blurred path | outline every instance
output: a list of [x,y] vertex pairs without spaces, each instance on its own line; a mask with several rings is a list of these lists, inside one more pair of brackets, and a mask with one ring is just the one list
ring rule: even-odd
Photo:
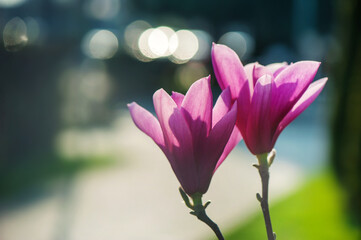
[[[179,185],[165,157],[152,140],[139,131],[128,117],[122,117],[112,131],[116,135],[118,151],[126,161],[106,169],[88,171],[69,179],[55,182],[47,194],[39,197],[31,203],[5,206],[0,206],[0,240],[7,240],[141,240],[145,239],[168,240],[188,240],[205,239],[212,234],[211,230],[189,213],[189,209],[185,207],[178,192]],[[260,190],[260,182],[258,173],[252,165],[256,159],[244,151],[236,149],[218,170],[213,179],[208,193],[204,196],[204,200],[212,200],[212,204],[207,208],[209,216],[216,222],[224,232],[240,221],[242,221],[255,212],[260,210],[255,194]],[[278,197],[291,191],[302,179],[302,173],[300,169],[277,157],[271,169],[270,192],[271,203]]]

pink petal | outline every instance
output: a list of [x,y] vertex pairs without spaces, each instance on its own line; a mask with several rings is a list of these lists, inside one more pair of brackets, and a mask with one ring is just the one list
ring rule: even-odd
[[163,151],[165,146],[163,134],[159,123],[157,119],[149,112],[142,107],[137,104],[138,103],[133,102],[133,103],[127,105],[129,109],[133,121],[138,128],[154,140],[154,141]]
[[237,99],[238,104],[236,105],[238,106],[237,113],[237,120],[236,124],[240,131],[243,136],[245,136],[246,132],[248,115],[251,108],[251,95],[248,84],[244,84],[239,95]]
[[255,85],[258,79],[267,74],[273,76],[272,70],[271,72],[268,68],[267,68],[264,66],[260,64],[256,63],[254,69],[253,73],[254,85]]
[[271,146],[273,133],[272,133],[271,124],[269,120],[270,109],[271,103],[270,101],[271,93],[274,83],[272,75],[263,75],[257,82],[252,99],[251,106],[247,122],[247,128],[246,135],[242,134],[245,142],[250,151],[254,154],[260,154],[265,153],[271,151],[273,146]]
[[167,152],[167,157],[176,175],[184,190],[188,193],[193,191],[198,188],[198,181],[194,156],[192,136],[189,127],[182,114],[171,97],[162,89],[160,89],[154,93],[153,98],[154,106],[164,135]]
[[183,101],[184,97],[184,95],[180,93],[172,91],[172,95],[171,96],[174,101],[177,105],[178,109],[180,107]]
[[[182,115],[180,117],[178,113],[179,111],[176,105],[172,98],[162,89],[160,89],[154,93],[153,97],[154,107],[159,120],[160,125],[164,136],[166,146],[171,153],[174,147],[187,146],[187,150],[191,149],[192,143],[192,137],[188,126]],[[175,124],[179,124],[178,128]],[[177,115],[173,116],[175,112]]]
[[306,91],[293,107],[292,109],[284,118],[280,123],[274,136],[273,141],[275,143],[279,135],[283,130],[286,127],[297,117],[315,100],[320,93],[324,87],[328,79],[327,78],[323,78],[321,79],[316,81],[312,83]]
[[275,83],[276,87],[272,93],[272,113],[271,120],[274,124],[278,124],[291,109],[293,106],[299,99],[306,90],[312,81],[315,76],[317,71],[320,64],[319,62],[309,61],[301,61],[303,62],[298,62],[287,67],[279,73],[279,74],[275,79]]
[[244,66],[244,70],[246,74],[248,80],[252,80],[253,83],[253,73],[255,65],[259,63],[257,62],[252,62],[254,63],[250,63]]
[[169,126],[173,134],[177,141],[172,147],[171,154],[170,158],[174,160],[172,161],[170,160],[171,165],[176,175],[184,190],[189,194],[197,192],[199,188],[199,177],[197,173],[197,168],[194,151],[197,150],[193,148],[192,135],[186,122],[180,110],[177,107],[172,114],[169,119]]
[[216,167],[218,161],[221,156],[233,130],[235,125],[237,114],[237,103],[236,101],[231,109],[212,129],[209,136],[206,140],[205,148],[201,149],[202,153],[201,157],[199,160],[199,167],[200,187],[205,191],[207,190],[211,178]]
[[273,76],[275,77],[284,69],[288,66],[287,62],[283,62],[281,63],[275,63],[267,65],[266,66],[268,70],[272,72]]
[[243,136],[245,131],[247,118],[250,105],[250,101],[252,92],[249,86],[252,86],[247,79],[247,77],[242,64],[237,54],[232,50],[226,46],[217,44],[213,44],[212,51],[212,62],[215,74],[218,82],[222,90],[230,86],[232,101],[237,99],[238,103],[237,120],[237,126],[240,130]]
[[173,133],[172,132],[169,125],[169,119],[170,117],[177,108],[177,106],[173,100],[163,89],[160,89],[154,93],[153,98],[154,108],[162,129],[165,141],[167,148],[175,144],[178,145]]
[[290,65],[283,70],[275,79],[275,83],[277,87],[284,84],[289,83],[297,83],[297,87],[295,90],[294,96],[301,92],[306,88],[307,88],[314,78],[320,65],[320,62],[310,61],[301,61]]
[[237,115],[237,102],[235,102],[229,112],[223,116],[212,129],[208,138],[207,139],[207,144],[209,148],[208,153],[213,156],[217,156],[217,160],[218,160],[224,149],[225,145],[226,145],[233,130],[236,121]]
[[211,89],[210,86],[210,76],[201,79],[192,84],[185,97],[182,103],[181,108],[182,113],[185,119],[188,124],[189,128],[192,133],[194,145],[196,149],[203,141],[208,135],[211,128],[212,118],[212,106],[213,102]]
[[247,81],[247,77],[242,64],[237,54],[231,49],[224,45],[216,44],[213,43],[212,52],[212,62],[214,71],[218,82],[222,90],[230,86],[230,88],[233,100],[237,98],[240,91],[244,83],[248,83]]
[[[221,94],[218,98],[216,104],[213,109],[213,114],[212,121],[213,119],[212,128],[224,117],[224,115],[228,113],[232,106],[231,103],[232,103],[229,88],[226,88]],[[221,165],[224,160],[237,144],[242,140],[242,136],[238,128],[234,127],[228,142],[225,147],[223,152],[217,163],[215,170]]]
[[256,62],[252,63],[250,63],[244,66],[244,70],[246,74],[249,84],[249,86],[251,94],[253,94],[254,88],[254,87],[256,80],[253,79],[253,72],[256,64],[259,64]]
[[216,123],[217,124],[221,119],[222,119],[224,115],[228,113],[232,106],[232,101],[229,87],[222,91],[222,92],[218,98],[216,103],[213,109],[212,120],[212,129]]
[[[213,109],[213,114],[212,121],[213,119],[212,128],[230,111],[230,110],[232,106],[231,103],[231,98],[229,88],[227,88],[222,92],[217,101]],[[229,140],[225,147],[223,152],[220,158],[217,163],[216,168],[217,169],[224,160],[242,138],[242,136],[238,128],[234,127]]]
[[237,145],[242,139],[242,136],[238,128],[236,127],[235,126],[231,134],[228,142],[225,147],[223,152],[217,163],[215,170],[217,170],[220,165],[222,164],[225,159],[229,154]]

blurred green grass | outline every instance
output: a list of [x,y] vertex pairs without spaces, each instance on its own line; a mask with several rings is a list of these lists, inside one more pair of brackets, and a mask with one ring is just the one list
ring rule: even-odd
[[[361,230],[350,221],[345,211],[345,194],[330,172],[326,172],[311,180],[290,196],[272,205],[270,210],[274,230],[277,235],[277,239],[291,240],[357,240],[361,239]],[[238,240],[243,239],[248,240],[263,240],[267,239],[263,217],[260,209],[258,214],[246,222],[240,224],[225,235],[225,239],[230,240]]]
[[35,187],[43,187],[48,183],[55,179],[64,177],[67,178],[71,177],[84,170],[97,169],[115,164],[114,158],[106,157],[100,157],[96,156],[92,157],[86,157],[66,158],[56,155],[39,158],[37,160],[29,161],[23,164],[19,164],[14,167],[6,169],[0,169],[0,200],[13,197],[22,192]]

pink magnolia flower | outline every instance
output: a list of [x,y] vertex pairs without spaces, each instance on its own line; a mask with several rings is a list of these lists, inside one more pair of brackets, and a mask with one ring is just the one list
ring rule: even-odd
[[288,124],[289,124],[312,103],[322,90],[327,81],[327,77],[312,83],[320,64],[319,62],[309,61],[303,61],[292,64],[278,63],[263,66],[257,63],[253,63],[243,66],[236,53],[228,47],[223,45],[213,44],[212,53],[212,61],[215,74],[221,89],[230,88],[232,100],[238,102],[238,108],[237,125],[249,150],[256,155],[270,152],[274,146],[279,135]]
[[189,195],[199,193],[203,194],[207,191],[214,172],[230,152],[241,139],[239,131],[235,126],[237,114],[237,103],[232,104],[231,97],[229,89],[225,89],[221,94],[216,103],[212,111],[213,100],[210,85],[210,77],[206,77],[195,82],[190,88],[185,96],[174,91],[170,97],[162,88],[153,94],[153,101],[155,110],[158,120],[149,112],[134,102],[128,105],[132,119],[137,127],[151,138],[157,144],[167,157],[173,170],[183,189]]

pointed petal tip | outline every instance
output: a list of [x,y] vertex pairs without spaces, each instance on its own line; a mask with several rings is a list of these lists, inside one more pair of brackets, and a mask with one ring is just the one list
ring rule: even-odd
[[315,65],[315,68],[316,66],[318,70],[319,66],[320,68],[321,62],[317,61],[308,61],[314,65]]
[[132,102],[127,104],[128,109],[132,108],[136,103],[134,101]]
[[223,44],[219,44],[214,42],[212,44],[212,52],[216,51],[220,51],[224,50],[223,51],[228,49],[230,50],[232,49],[227,46]]
[[153,95],[153,100],[160,97],[162,94],[167,94],[168,96],[168,93],[162,88],[158,89]]
[[194,85],[202,83],[200,82],[205,82],[210,85],[211,77],[211,75],[209,75],[206,77],[201,78],[194,82],[191,86]]
[[228,94],[226,95],[230,94],[230,86],[228,86],[221,92],[224,94]]
[[176,103],[178,107],[180,107],[183,101],[185,96],[183,94],[173,91],[172,92],[172,93],[171,97],[175,103]]
[[312,86],[316,87],[314,86],[319,86],[322,90],[326,84],[328,80],[328,79],[326,76],[325,78],[317,79],[319,80],[312,82],[314,83],[311,83],[310,87]]
[[233,105],[231,110],[236,109],[237,109],[238,102],[236,100]]
[[128,109],[132,114],[132,112],[135,108],[140,107],[140,105],[133,101],[133,102],[127,104]]
[[174,91],[170,92],[172,93],[171,96],[172,97],[178,95],[182,95],[184,94]]
[[211,79],[211,75],[210,74],[206,77],[208,81],[210,84]]
[[234,114],[234,124],[236,122],[237,114],[237,109],[238,111],[237,106],[238,105],[237,101],[235,101],[232,106],[231,110],[228,112],[231,112],[231,114]]
[[189,95],[187,94],[192,90],[190,89],[196,88],[198,88],[196,87],[200,85],[207,84],[210,88],[210,74],[209,76],[201,78],[192,83],[192,84],[189,88],[185,96]]
[[261,84],[263,86],[270,83],[272,81],[273,77],[273,76],[269,74],[266,74],[262,76],[258,79],[257,84]]
[[323,77],[325,78],[322,78],[316,81],[319,81],[323,83],[324,81],[326,83],[328,81],[328,77]]
[[162,88],[158,89],[157,92],[156,90],[154,94],[158,93],[159,92],[164,92],[166,91]]
[[172,105],[172,107],[176,107],[177,105],[171,96],[162,88],[158,89],[153,95],[153,102],[155,109],[164,99],[168,99],[164,101],[168,102],[166,103]]
[[317,61],[309,60],[305,60],[303,61],[299,61],[292,64],[295,65],[301,65],[299,64],[307,65],[311,67],[317,68],[318,69],[321,64],[321,62]]

